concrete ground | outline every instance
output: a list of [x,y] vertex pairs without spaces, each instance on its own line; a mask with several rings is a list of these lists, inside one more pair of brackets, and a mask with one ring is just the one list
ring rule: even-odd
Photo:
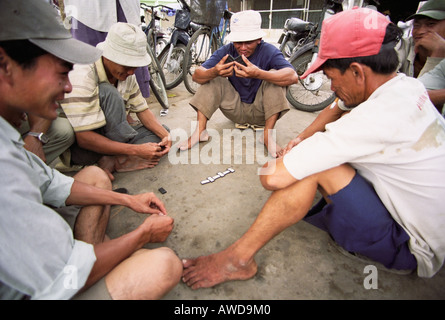
[[[218,111],[208,124],[213,139],[186,152],[165,157],[156,168],[115,175],[114,188],[125,187],[131,194],[152,191],[165,203],[170,216],[175,220],[174,230],[165,243],[145,246],[149,248],[161,246],[171,247],[181,259],[214,253],[225,248],[242,236],[254,220],[271,193],[263,189],[259,181],[258,170],[266,159],[264,151],[255,142],[253,130],[249,129],[243,132],[246,138],[244,147],[233,146],[237,136],[227,137],[232,146],[222,143],[223,137],[234,133],[234,125]],[[284,231],[267,244],[255,257],[259,267],[256,276],[249,280],[227,282],[208,289],[192,290],[182,282],[166,296],[166,300],[283,300],[306,299],[445,299],[445,270],[441,270],[436,276],[430,279],[419,278],[415,275],[403,276],[381,271],[374,272],[364,268],[369,264],[355,261],[341,254],[331,243],[327,234],[303,221]],[[182,85],[170,91],[170,107],[168,116],[158,118],[171,129],[174,143],[179,141],[181,134],[187,137],[194,128],[195,113],[188,103],[192,96]],[[299,133],[315,118],[316,114],[307,113],[292,109],[276,124],[278,144],[284,145]],[[113,238],[125,234],[138,226],[146,217],[123,207],[113,206],[107,234]],[[201,181],[231,167],[236,171],[210,184],[201,185]],[[154,98],[149,98],[150,106],[158,117],[161,108]],[[162,187],[168,192],[163,195],[157,190]]]

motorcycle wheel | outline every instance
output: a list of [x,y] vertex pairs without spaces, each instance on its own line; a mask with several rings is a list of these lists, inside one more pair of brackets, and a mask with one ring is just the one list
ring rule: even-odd
[[170,46],[166,46],[163,50],[159,57],[159,61],[165,78],[165,86],[167,90],[173,89],[181,83],[183,79],[183,63],[184,57],[186,50],[186,46],[181,43],[177,43],[177,44],[172,51],[169,65],[167,65],[167,60]]
[[[287,92],[287,98],[291,105],[297,109],[302,111],[313,112],[322,110],[333,102],[336,97],[334,92],[330,88],[330,80],[321,71],[308,76],[305,80],[300,79],[298,84],[295,84],[288,87]],[[298,76],[301,76],[307,69],[312,57],[312,51],[308,51],[297,57],[292,58],[289,62],[290,62],[297,72]]]
[[150,77],[149,84],[151,88],[153,93],[164,110],[169,108],[169,103],[167,94],[165,86],[165,79],[163,74],[162,69],[151,48],[147,45],[147,50],[149,54],[152,61],[148,66]]
[[158,38],[157,41],[156,48],[156,52],[158,59],[159,60],[160,55],[165,47],[168,45],[168,41],[164,38]]
[[211,30],[208,28],[201,28],[193,34],[187,46],[184,58],[183,69],[183,78],[184,84],[187,89],[190,93],[194,94],[200,85],[192,80],[193,72],[206,61],[212,54],[217,48],[216,39],[211,39]]

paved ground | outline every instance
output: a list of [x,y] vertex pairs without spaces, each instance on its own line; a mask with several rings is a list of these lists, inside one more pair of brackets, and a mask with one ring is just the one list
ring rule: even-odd
[[[169,158],[164,158],[157,167],[136,172],[116,174],[115,187],[125,187],[132,193],[153,191],[165,202],[170,215],[175,219],[175,228],[166,242],[161,245],[171,247],[180,257],[194,257],[220,251],[238,239],[250,226],[270,194],[260,186],[257,171],[265,160],[265,155],[261,148],[253,160],[251,150],[256,150],[253,131],[244,131],[246,143],[242,149],[221,143],[225,133],[233,133],[234,125],[218,111],[209,123],[209,128],[215,130],[211,141],[182,154],[174,154]],[[445,299],[445,270],[441,270],[433,279],[423,279],[415,275],[405,276],[396,275],[381,271],[370,273],[365,268],[368,264],[355,261],[342,255],[332,245],[327,234],[304,222],[300,222],[281,233],[263,248],[256,257],[260,269],[255,277],[246,281],[234,281],[218,285],[209,289],[191,290],[182,282],[164,298],[172,300],[195,300],[212,299],[245,300],[258,299],[263,300],[278,299],[282,300],[305,299]],[[195,119],[195,113],[188,103],[191,96],[182,85],[169,92],[171,106],[168,115],[159,119],[170,128],[175,142],[179,141],[180,134],[189,134],[194,128],[191,124]],[[284,145],[306,127],[317,115],[293,110],[277,123],[277,143]],[[112,212],[108,232],[111,237],[116,237],[134,229],[145,217],[120,206],[114,206]],[[201,185],[200,181],[230,167],[236,171],[211,184]],[[150,99],[152,109],[159,117],[160,105]],[[168,192],[163,195],[157,190],[162,187]],[[228,141],[240,139],[230,136]]]

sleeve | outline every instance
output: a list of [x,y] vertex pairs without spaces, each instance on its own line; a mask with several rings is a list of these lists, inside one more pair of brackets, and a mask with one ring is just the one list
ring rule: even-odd
[[83,286],[91,271],[96,259],[93,246],[73,239],[73,231],[64,219],[48,206],[44,205],[42,201],[49,200],[54,206],[64,202],[66,198],[66,191],[58,191],[58,181],[64,180],[65,185],[62,189],[68,188],[70,179],[65,180],[62,175],[42,167],[41,162],[34,162],[29,153],[7,150],[0,155],[0,175],[2,179],[0,186],[0,201],[2,208],[0,215],[0,277],[0,283],[2,287],[7,287],[10,292],[19,292],[27,295],[34,299],[69,299]]
[[443,59],[436,67],[427,73],[426,73],[417,79],[421,81],[428,90],[435,90],[444,89],[445,87],[445,59]]
[[75,65],[73,70],[70,72],[69,77],[72,84],[72,92],[65,95],[65,99],[61,101],[61,106],[75,132],[78,132],[92,130],[102,127],[106,124],[105,116],[100,106],[99,93],[99,88],[97,83],[93,65]]
[[129,84],[128,82],[130,94],[129,95],[128,101],[126,101],[126,106],[127,110],[131,112],[138,113],[144,111],[148,109],[148,107],[147,103],[140,90],[140,88],[137,81],[136,76],[132,75],[131,78],[128,78]]
[[211,57],[202,64],[202,68],[203,67],[207,69],[213,68],[225,55],[229,53],[229,50],[231,43],[220,48],[213,53]]

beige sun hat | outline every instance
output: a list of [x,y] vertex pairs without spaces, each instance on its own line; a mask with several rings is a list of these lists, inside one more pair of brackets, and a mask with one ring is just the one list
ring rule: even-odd
[[260,13],[253,10],[248,10],[235,13],[231,18],[230,26],[231,32],[227,35],[227,40],[233,42],[243,42],[255,40],[265,37],[265,32],[261,30],[261,25],[262,21]]
[[102,56],[119,65],[130,67],[141,67],[146,66],[151,63],[151,59],[147,51],[147,42],[145,34],[137,25],[119,22],[112,25],[104,42],[99,43],[96,47],[103,51]]

